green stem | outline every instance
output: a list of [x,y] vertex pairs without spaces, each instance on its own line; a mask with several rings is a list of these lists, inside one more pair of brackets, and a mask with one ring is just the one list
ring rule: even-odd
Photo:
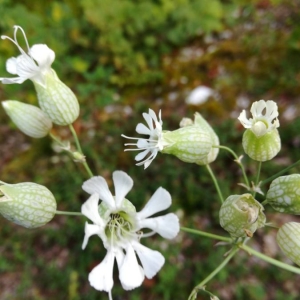
[[212,170],[208,164],[207,163],[206,167],[209,173],[210,174],[213,181],[219,197],[222,204],[224,201],[223,196],[217,181],[216,177],[214,175]]
[[285,173],[290,169],[300,164],[300,160],[298,160],[298,161],[282,170],[274,175],[268,178],[263,181],[262,181],[260,186],[261,186],[268,183],[269,182],[273,181],[275,179],[281,175]]
[[232,241],[231,238],[221,236],[197,230],[184,227],[181,227],[181,230],[187,232],[199,235],[213,239],[217,239],[218,240],[228,242],[230,243]]
[[198,290],[204,287],[204,285],[208,282],[217,274],[223,269],[235,254],[239,251],[239,247],[235,246],[221,264],[211,273],[201,282],[195,287],[194,288],[189,297],[188,300],[192,300],[196,299]]
[[246,174],[243,164],[241,163],[239,158],[238,156],[232,149],[225,146],[220,145],[218,146],[213,146],[214,148],[218,148],[226,150],[232,154],[234,156],[235,160],[240,167],[242,171],[242,173],[246,184],[250,189],[249,181]]
[[[256,187],[260,186],[259,185],[259,181],[261,170],[262,163],[261,160],[258,164],[258,169],[256,179]],[[253,194],[253,197],[255,197],[256,193],[255,191]]]
[[[81,152],[79,153],[83,154],[82,149],[80,145],[79,140],[77,136],[76,132],[72,124],[70,124],[69,127],[75,141],[78,152]],[[90,177],[93,177],[93,174],[86,161],[84,161],[83,164],[86,170]]]
[[74,212],[60,211],[56,210],[55,214],[60,215],[70,215],[79,216],[83,216],[83,214],[79,212]]
[[63,147],[67,146],[63,144],[57,137],[50,133],[50,135],[49,133],[50,137],[62,147]]
[[70,124],[69,127],[71,131],[76,144],[77,150],[82,154],[83,154],[79,141],[77,134],[72,124]]
[[286,270],[292,272],[297,273],[295,274],[300,274],[300,268],[295,267],[279,261],[261,253],[257,251],[246,245],[240,245],[239,247],[244,250],[250,254],[255,256],[269,263]]

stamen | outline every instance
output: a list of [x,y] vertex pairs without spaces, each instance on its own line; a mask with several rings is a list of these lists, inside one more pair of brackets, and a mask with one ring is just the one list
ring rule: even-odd
[[25,42],[28,50],[28,53],[30,56],[31,57],[30,53],[30,49],[28,41],[25,33],[22,27],[16,25],[14,26],[15,30],[14,36],[16,41],[17,41],[16,34],[18,29],[20,29],[24,37]]
[[[32,57],[30,56],[21,48],[16,39],[16,30],[19,28],[15,28],[15,30],[14,34],[15,40],[7,36],[2,35],[1,37],[2,39],[6,39],[10,40],[13,44],[15,44],[21,53],[22,54],[26,56],[29,56],[32,60]],[[25,37],[26,44],[28,47],[28,43],[26,37],[25,35]]]

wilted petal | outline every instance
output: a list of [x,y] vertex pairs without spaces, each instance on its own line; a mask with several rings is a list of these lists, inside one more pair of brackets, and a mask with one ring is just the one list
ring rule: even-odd
[[178,233],[180,228],[179,221],[178,217],[174,214],[170,213],[166,215],[153,218],[149,218],[145,219],[139,221],[139,228],[148,228],[158,233],[159,234],[163,237],[169,239],[176,237]]
[[132,189],[133,185],[133,181],[131,177],[124,172],[122,171],[115,171],[113,174],[113,178],[115,189],[115,196],[116,206],[119,206],[129,191]]
[[141,219],[143,219],[156,213],[164,210],[168,208],[171,204],[171,197],[168,191],[161,187],[156,190],[156,191],[152,196],[145,206],[141,211],[137,213],[137,216]]
[[134,242],[133,245],[135,251],[136,251],[139,258],[142,264],[145,274],[145,276],[149,279],[150,279],[157,274],[157,272],[161,269],[164,264],[165,260],[163,256],[160,252],[150,249],[140,244],[141,243]]
[[110,292],[113,286],[113,275],[112,277],[114,260],[115,257],[112,251],[108,251],[103,261],[92,270],[89,275],[89,281],[92,287],[94,287],[96,290]]

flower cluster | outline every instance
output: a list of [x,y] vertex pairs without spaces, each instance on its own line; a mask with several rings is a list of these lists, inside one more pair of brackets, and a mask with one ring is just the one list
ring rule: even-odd
[[[37,110],[39,115],[45,115],[49,120],[58,125],[68,125],[73,123],[77,118],[79,114],[79,105],[76,97],[72,91],[60,80],[51,66],[55,58],[55,53],[46,44],[37,44],[30,47],[23,29],[19,26],[14,26],[14,39],[7,36],[1,36],[2,39],[7,39],[16,45],[21,54],[19,56],[8,59],[6,63],[6,68],[9,73],[18,76],[10,78],[0,78],[3,84],[20,84],[29,79],[33,82],[37,93],[40,109],[26,106],[23,103],[16,101],[13,106],[8,104],[3,106],[14,122],[25,110],[29,109],[29,119],[33,118]],[[37,119],[33,126],[26,124],[26,117],[15,123],[22,131],[32,137],[42,137],[47,135],[52,126],[44,126],[45,124]],[[23,35],[27,47],[26,51],[22,49],[17,40],[17,34],[19,29]],[[43,133],[36,135],[36,127],[42,127],[38,130]]]
[[[159,188],[154,194],[146,205],[140,212],[136,212],[135,208],[131,202],[125,198],[127,194],[131,189],[133,185],[133,180],[124,172],[116,170],[113,174],[113,179],[115,190],[115,196],[112,195],[104,178],[99,176],[93,177],[83,183],[83,188],[87,193],[91,194],[90,198],[82,205],[82,213],[91,220],[93,224],[86,223],[85,228],[85,235],[82,247],[84,249],[88,243],[88,239],[93,235],[98,235],[101,239],[105,248],[107,249],[107,253],[103,261],[90,272],[89,277],[90,284],[97,290],[111,292],[113,285],[113,270],[114,260],[116,259],[119,270],[119,279],[124,289],[129,290],[133,289],[141,285],[145,277],[152,278],[161,268],[165,261],[161,253],[150,249],[144,246],[140,242],[141,239],[156,233],[160,234],[163,238],[172,239],[179,233],[179,221],[177,216],[172,213],[162,216],[149,218],[152,215],[166,209],[171,205],[171,196],[165,189]],[[141,229],[150,229],[152,232],[144,233]],[[142,268],[139,264],[136,255],[137,254],[142,265]],[[99,206],[99,199],[102,200]]]

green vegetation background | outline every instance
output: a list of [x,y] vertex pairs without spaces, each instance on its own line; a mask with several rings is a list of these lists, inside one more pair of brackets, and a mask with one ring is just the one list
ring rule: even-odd
[[[165,187],[172,194],[173,204],[171,209],[180,215],[182,225],[226,235],[218,224],[219,201],[205,168],[184,163],[173,157],[160,154],[146,171],[134,165],[134,155],[124,151],[122,133],[135,137],[135,127],[149,107],[157,111],[161,108],[165,129],[176,129],[182,117],[192,117],[197,110],[212,124],[219,136],[222,144],[233,147],[237,153],[242,154],[241,141],[243,130],[236,120],[240,111],[259,99],[274,99],[280,107],[282,150],[274,161],[263,164],[262,176],[267,177],[299,158],[300,132],[299,86],[300,76],[300,3],[296,0],[231,0],[116,0],[42,1],[0,0],[0,33],[12,36],[14,24],[22,26],[26,32],[30,44],[45,43],[57,53],[53,67],[59,76],[77,95],[81,106],[81,115],[74,125],[79,135],[85,154],[95,173],[111,180],[111,173],[118,168],[125,171],[134,178],[135,186],[127,197],[140,209],[159,186]],[[85,218],[56,216],[47,226],[29,231],[0,218],[0,299],[8,300],[21,299],[39,300],[57,299],[80,300],[107,299],[107,295],[90,288],[87,278],[90,271],[104,256],[105,252],[99,239],[92,237],[85,251],[81,250]],[[3,181],[13,183],[28,181],[40,183],[48,187],[56,197],[59,210],[78,211],[88,196],[81,189],[82,182],[87,179],[84,169],[75,163],[64,153],[58,153],[48,138],[37,140],[26,137],[17,130],[1,109],[0,114],[0,176]],[[162,252],[166,259],[165,266],[154,279],[145,281],[141,288],[128,292],[122,291],[115,271],[114,300],[187,299],[192,288],[212,271],[221,261],[227,247],[215,247],[215,241],[182,233],[176,240],[169,242],[157,236],[144,242],[149,246]],[[206,287],[222,299],[287,300],[300,299],[299,277],[266,264],[242,252]],[[222,151],[212,167],[218,176],[224,195],[246,192],[235,184],[240,181],[241,175],[231,156]],[[0,85],[0,100],[12,99],[36,104],[36,95],[32,83],[28,81],[21,85]],[[274,242],[276,230],[265,229],[256,233],[250,245],[274,257],[286,261]],[[204,105],[186,105],[185,99],[189,92],[199,85],[209,86],[218,92]],[[7,40],[0,42],[0,68],[2,77],[6,77],[5,63],[7,58],[18,55],[16,47]],[[299,217],[282,216],[268,210],[268,219],[279,225],[290,220],[299,221]],[[67,128],[55,127],[54,132],[65,140],[73,140]],[[247,171],[251,178],[255,176],[256,166],[245,157]],[[208,299],[208,295],[199,293],[199,299]]]

